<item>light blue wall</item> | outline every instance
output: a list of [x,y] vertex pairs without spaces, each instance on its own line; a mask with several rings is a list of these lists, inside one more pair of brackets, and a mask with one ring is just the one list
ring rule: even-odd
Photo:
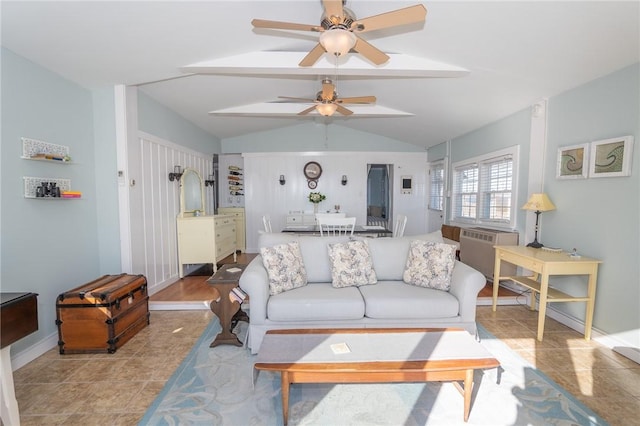
[[[96,179],[92,97],[89,91],[54,74],[5,49],[2,49],[2,142],[1,146],[2,228],[2,257],[1,284],[3,292],[38,292],[39,331],[12,345],[13,353],[43,339],[56,332],[55,298],[62,292],[95,278],[100,274],[100,245],[98,234]],[[56,200],[24,199],[22,176],[70,178],[73,188],[84,192],[81,200]],[[20,137],[27,137],[70,147],[70,154],[74,163],[70,165],[32,161],[20,159],[22,152]]]
[[156,136],[165,140],[173,142],[202,153],[207,154],[221,153],[221,143],[219,139],[213,136],[159,103],[145,94],[140,90],[138,90],[138,124],[139,130]]
[[[519,160],[517,195],[516,206],[523,205],[528,198],[527,187],[529,168],[528,158],[529,154],[531,125],[530,116],[530,111],[526,109],[515,113],[499,121],[495,122],[452,140],[450,159],[451,164],[514,146],[519,146]],[[446,147],[444,143],[430,148],[428,152],[429,162],[444,158],[446,154]],[[516,230],[523,236],[525,223],[525,212],[517,208],[516,215]],[[448,197],[445,201],[447,206],[447,211],[451,212],[451,201]],[[448,224],[451,218],[446,218]],[[453,172],[451,167],[449,173]]]
[[[544,172],[546,192],[557,207],[556,211],[543,218],[544,244],[572,249],[574,246],[581,253],[601,260],[594,320],[595,327],[608,333],[624,333],[629,338],[635,337],[634,346],[640,348],[640,311],[638,307],[640,300],[640,128],[640,66],[636,64],[550,99],[548,128],[547,165]],[[626,135],[635,136],[635,149],[633,155],[632,177],[593,178],[576,180],[556,180],[555,159],[559,147]],[[557,308],[583,320],[584,312],[582,304],[562,304]],[[584,284],[567,283],[569,290],[584,291]]]
[[[45,69],[2,47],[1,68],[2,105],[0,158],[1,194],[0,288],[5,292],[38,292],[39,330],[12,345],[12,356],[46,340],[57,339],[55,301],[59,294],[103,275],[120,273],[120,252],[114,87],[89,91]],[[220,153],[220,141],[183,118],[143,95],[139,99],[139,114],[141,130],[204,153]],[[72,188],[83,192],[81,200],[36,200],[23,198],[23,176],[62,178],[72,179]],[[48,163],[19,159],[22,153],[21,136],[69,146],[73,164]]]
[[432,162],[444,159],[446,155],[446,142],[442,143],[428,148],[428,156],[429,162]]
[[[528,159],[530,147],[531,121],[530,109],[526,109],[515,113],[499,121],[483,127],[473,132],[452,140],[451,145],[451,160],[452,164],[460,161],[514,146],[519,146],[518,178],[516,206],[521,206],[525,204],[528,198],[527,187],[530,163]],[[526,211],[517,208],[515,229],[523,236],[525,229]]]
[[[603,260],[599,272],[594,321],[594,327],[628,346],[640,348],[640,261],[640,140],[640,66],[637,64],[549,99],[548,110],[547,146],[545,150],[544,189],[558,209],[541,215],[541,241],[546,245],[570,250],[575,247],[581,254]],[[626,135],[634,135],[636,148],[633,154],[633,174],[629,177],[571,180],[556,180],[556,155],[559,147]],[[531,122],[529,110],[524,110],[453,140],[451,148],[451,161],[455,162],[514,145],[520,145],[520,163],[517,206],[526,203],[529,168],[544,166],[529,163]],[[558,285],[571,294],[584,294],[587,280],[583,277],[564,279],[554,277],[552,284]],[[584,321],[584,303],[555,303],[553,307],[575,319]],[[443,144],[428,149],[430,161],[443,158]],[[517,229],[523,236],[525,212],[518,208]]]
[[96,200],[97,223],[101,225],[97,227],[99,246],[99,267],[101,275],[119,273],[121,269],[121,261],[119,220],[117,166],[114,88],[107,88],[92,91],[95,150],[95,170],[96,184],[93,190],[97,195]]
[[227,153],[273,152],[314,152],[337,151],[404,152],[425,152],[420,147],[400,141],[369,133],[351,129],[335,124],[326,125],[319,123],[311,122],[275,130],[262,132],[231,138],[227,138],[222,141],[222,152]]

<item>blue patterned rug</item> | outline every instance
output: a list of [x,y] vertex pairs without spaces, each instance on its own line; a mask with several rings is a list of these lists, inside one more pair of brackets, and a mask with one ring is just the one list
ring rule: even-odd
[[[289,416],[289,425],[447,425],[607,425],[605,421],[563,389],[512,351],[503,343],[479,326],[481,342],[502,364],[502,372],[495,369],[476,372],[470,417],[467,423],[463,422],[463,399],[452,383],[350,384],[299,384],[291,386]],[[211,323],[142,418],[139,425],[283,425],[279,373],[261,372],[253,385],[253,367],[254,358],[247,349],[231,346],[219,346],[213,349],[208,346],[221,328],[215,316]],[[237,334],[242,337],[246,331],[246,324],[241,322]]]

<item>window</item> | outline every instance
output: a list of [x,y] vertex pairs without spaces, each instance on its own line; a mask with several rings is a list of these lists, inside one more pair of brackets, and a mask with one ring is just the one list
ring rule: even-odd
[[444,162],[441,161],[436,163],[432,163],[429,170],[430,180],[430,190],[429,209],[443,211],[444,205]]
[[490,224],[496,226],[515,227],[515,208],[514,204],[516,197],[515,190],[516,186],[518,147],[513,147],[480,157],[453,164],[453,220],[457,221],[480,224]]

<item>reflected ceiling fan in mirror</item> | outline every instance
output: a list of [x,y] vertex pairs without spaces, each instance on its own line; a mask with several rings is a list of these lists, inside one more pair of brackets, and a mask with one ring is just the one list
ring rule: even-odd
[[322,0],[325,11],[322,16],[320,25],[312,25],[257,19],[252,20],[252,25],[256,28],[275,29],[317,32],[321,33],[318,44],[304,57],[299,66],[312,66],[325,53],[330,53],[336,56],[342,56],[352,50],[362,55],[367,59],[377,65],[384,64],[390,57],[358,36],[361,33],[409,24],[424,22],[427,12],[425,7],[421,4],[360,19],[356,19],[354,14],[342,4],[347,0]]
[[336,87],[331,80],[325,78],[322,82],[322,90],[318,92],[315,99],[310,99],[291,97],[279,96],[280,99],[284,99],[290,102],[310,103],[314,103],[314,105],[298,113],[298,115],[307,115],[315,109],[320,114],[324,116],[332,116],[336,111],[343,115],[348,116],[354,112],[346,108],[341,104],[372,104],[376,102],[376,96],[368,96],[341,98],[336,94]]

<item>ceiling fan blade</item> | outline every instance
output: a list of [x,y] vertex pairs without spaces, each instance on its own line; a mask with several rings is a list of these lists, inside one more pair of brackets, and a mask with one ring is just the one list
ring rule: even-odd
[[276,29],[288,30],[303,31],[322,32],[325,30],[320,26],[314,25],[293,23],[287,22],[274,21],[258,19],[253,19],[251,22],[253,26],[257,28]]
[[427,10],[422,4],[413,6],[357,20],[351,25],[351,30],[358,32],[363,32],[370,31],[414,23],[422,22],[426,19]]
[[331,100],[334,98],[335,86],[331,81],[331,80],[326,79],[328,80],[323,80],[322,85],[322,89],[321,98],[324,100]]
[[315,109],[317,107],[314,105],[298,113],[297,115],[305,115],[309,113]]
[[304,67],[314,65],[317,61],[326,51],[322,45],[319,42],[302,60],[298,65]]
[[342,114],[343,115],[350,115],[354,112],[338,104],[337,107],[336,111]]
[[326,17],[334,24],[341,24],[344,16],[342,0],[322,0],[326,13]]
[[388,55],[373,46],[359,37],[357,37],[356,43],[352,50],[354,50],[362,55],[375,64],[378,65],[382,64],[386,62],[390,59]]
[[376,97],[374,96],[363,96],[361,97],[356,97],[340,98],[336,100],[336,103],[343,104],[368,104],[375,103],[376,101]]
[[300,98],[294,97],[278,96],[279,99],[285,99],[292,102],[293,103],[311,103],[315,102],[315,99]]

